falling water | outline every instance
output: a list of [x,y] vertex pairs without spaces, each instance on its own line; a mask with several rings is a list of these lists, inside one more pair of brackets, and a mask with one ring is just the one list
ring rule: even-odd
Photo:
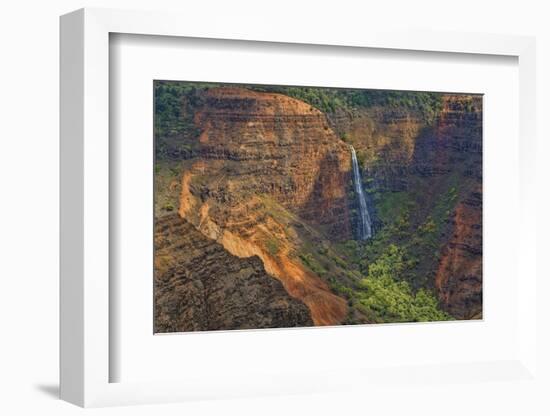
[[354,177],[354,184],[355,192],[357,196],[359,204],[360,214],[360,218],[358,224],[358,235],[360,240],[366,240],[372,237],[372,233],[371,220],[368,211],[365,196],[362,187],[362,182],[355,150],[352,145],[350,146],[352,158],[353,171]]

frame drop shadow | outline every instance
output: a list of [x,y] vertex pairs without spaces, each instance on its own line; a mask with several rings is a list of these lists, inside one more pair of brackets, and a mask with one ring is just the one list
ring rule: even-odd
[[59,396],[60,394],[59,384],[38,384],[34,386],[36,390],[51,398],[56,399],[56,400],[60,398]]

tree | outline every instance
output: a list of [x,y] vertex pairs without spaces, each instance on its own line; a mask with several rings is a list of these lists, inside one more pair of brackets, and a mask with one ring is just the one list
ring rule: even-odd
[[434,295],[422,288],[415,294],[408,283],[400,279],[407,266],[404,250],[391,243],[385,252],[373,263],[369,265],[367,278],[363,279],[360,284],[360,290],[358,295],[360,308],[373,322],[405,322],[438,321],[451,319],[447,314],[439,309],[437,300]]

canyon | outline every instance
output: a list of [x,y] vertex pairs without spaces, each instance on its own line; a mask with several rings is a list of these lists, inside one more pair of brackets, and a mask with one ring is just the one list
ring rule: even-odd
[[[310,103],[280,92],[235,86],[201,86],[182,94],[178,103],[178,127],[158,135],[155,187],[156,236],[155,241],[155,320],[159,332],[198,330],[332,325],[375,322],[356,293],[365,291],[362,281],[387,246],[396,244],[403,250],[407,266],[402,278],[413,290],[426,289],[436,297],[440,307],[452,319],[476,319],[482,317],[481,258],[481,96],[444,94],[432,121],[415,110],[381,106],[321,110]],[[351,148],[356,157],[366,208],[358,200]],[[369,235],[359,235],[364,208],[371,214]],[[245,280],[240,278],[239,270],[247,270]],[[214,254],[198,255],[200,250]],[[218,293],[207,299],[205,293]]]
[[[434,243],[424,250],[420,249],[415,254],[420,258],[416,267],[417,274],[430,276],[419,285],[433,287],[441,303],[441,307],[457,319],[481,318],[482,314],[482,96],[444,93],[437,116],[429,126],[418,114],[398,109],[388,111],[377,109],[346,114],[338,113],[330,117],[332,127],[341,135],[346,135],[362,158],[364,169],[363,175],[371,179],[366,187],[371,196],[372,209],[393,203],[403,206],[410,204],[407,220],[409,224],[407,232],[413,235],[426,224],[426,219],[436,220],[438,228]],[[382,228],[395,219],[385,217],[387,213],[379,212],[374,226]],[[453,197],[445,201],[446,195]]]

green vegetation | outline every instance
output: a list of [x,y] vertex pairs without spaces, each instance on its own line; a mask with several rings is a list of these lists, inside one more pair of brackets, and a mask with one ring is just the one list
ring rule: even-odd
[[200,131],[196,127],[194,121],[195,110],[203,104],[203,92],[212,86],[208,84],[169,81],[154,81],[154,124],[155,152],[157,159],[184,159],[190,157],[195,149]]
[[155,211],[157,215],[177,211],[178,203],[178,197],[180,188],[180,180],[179,176],[182,168],[178,162],[172,161],[156,161],[154,168],[155,172],[154,176],[155,198]]
[[351,283],[343,283],[342,279],[330,283],[334,291],[347,299],[354,310],[364,317],[350,316],[349,323],[357,323],[364,319],[370,322],[407,322],[448,320],[453,318],[441,310],[433,289],[433,277],[442,246],[446,240],[444,236],[460,193],[461,183],[456,175],[451,173],[436,185],[420,180],[409,185],[414,191],[404,191],[394,192],[375,189],[370,195],[375,205],[378,228],[373,238],[365,242],[352,240],[332,245],[340,256],[348,262],[347,270],[356,270],[361,277],[356,281]]
[[[383,107],[387,110],[404,111],[409,111],[417,113],[429,124],[433,122],[442,107],[441,94],[426,92],[330,88],[259,85],[241,85],[243,87],[258,91],[280,93],[301,100],[326,113],[334,113],[340,110],[347,111],[360,108]],[[204,83],[197,83],[173,81],[155,81],[154,86],[155,112],[155,135],[162,138],[177,135],[197,136],[197,132],[194,128],[191,109],[199,107],[203,104],[203,92],[211,88],[222,86],[240,86],[232,84]],[[344,135],[342,139],[346,140],[348,136]]]
[[441,94],[428,92],[400,91],[370,90],[352,90],[349,94],[349,100],[355,107],[367,107],[378,106],[387,109],[402,109],[415,111],[419,113],[427,124],[432,124],[442,108]]
[[174,211],[175,209],[174,204],[170,202],[167,202],[163,207],[164,210],[170,212]]
[[[367,322],[378,323],[417,322],[449,320],[453,318],[441,310],[436,297],[431,290],[425,287],[415,290],[407,280],[409,274],[416,266],[417,261],[412,256],[410,250],[396,244],[390,243],[376,248],[372,247],[371,242],[361,243],[353,240],[338,245],[338,251],[350,261],[347,265],[341,265],[349,277],[347,281],[330,273],[324,274],[317,270],[311,255],[300,256],[304,263],[314,271],[328,280],[334,292],[348,300],[349,305],[360,313]],[[361,259],[361,273],[349,269],[357,259]],[[369,262],[365,257],[365,253],[377,254],[375,258]],[[352,319],[349,323],[358,323]]]
[[[402,91],[354,89],[343,89],[312,87],[261,86],[252,86],[251,88],[256,90],[281,93],[304,101],[326,113],[333,113],[339,110],[349,111],[355,108],[383,107],[387,110],[406,110],[418,113],[427,124],[432,124],[442,107],[441,93]],[[344,135],[343,140],[347,140]]]
[[194,127],[192,109],[201,107],[203,99],[203,91],[216,85],[215,84],[182,82],[174,81],[154,81],[154,88],[155,135],[158,137],[164,137],[187,132]]
[[394,220],[403,216],[413,206],[413,202],[407,192],[389,192],[385,194],[384,198],[380,199],[377,208],[377,212],[380,219],[383,223],[388,224]]
[[311,253],[304,253],[299,255],[300,258],[303,264],[315,273],[321,276],[325,275],[327,271],[318,261]]
[[424,289],[420,289],[416,294],[413,294],[408,283],[404,281],[395,281],[390,276],[386,275],[378,279],[365,278],[360,284],[364,292],[359,292],[359,310],[364,313],[369,321],[377,323],[420,322],[451,320],[451,317],[439,309],[437,300],[434,295]]
[[271,238],[266,241],[266,246],[268,250],[271,255],[275,255],[279,252],[280,248],[278,240],[274,238]]
[[358,307],[367,317],[371,321],[378,322],[410,322],[447,320],[451,318],[439,309],[437,300],[434,295],[422,288],[414,294],[409,284],[401,279],[404,271],[409,267],[405,252],[395,245],[390,244],[385,252],[374,262],[368,266],[368,276],[361,281],[360,288],[356,293],[358,300]]
[[425,181],[419,180],[409,186],[415,191],[385,192],[376,191],[372,196],[376,210],[376,214],[379,221],[379,228],[374,237],[365,244],[359,251],[359,265],[362,273],[368,275],[370,265],[382,256],[390,245],[396,245],[402,250],[403,260],[407,262],[407,266],[399,278],[409,283],[414,290],[429,287],[434,283],[432,277],[435,270],[436,262],[443,244],[445,234],[449,227],[449,220],[458,200],[458,196],[462,185],[455,174],[450,174],[436,186],[432,185]]
[[346,95],[347,90],[342,90],[330,88],[310,87],[294,87],[280,86],[260,85],[248,86],[248,87],[257,91],[281,93],[308,103],[312,106],[326,113],[332,113],[340,109],[351,109],[350,103]]

